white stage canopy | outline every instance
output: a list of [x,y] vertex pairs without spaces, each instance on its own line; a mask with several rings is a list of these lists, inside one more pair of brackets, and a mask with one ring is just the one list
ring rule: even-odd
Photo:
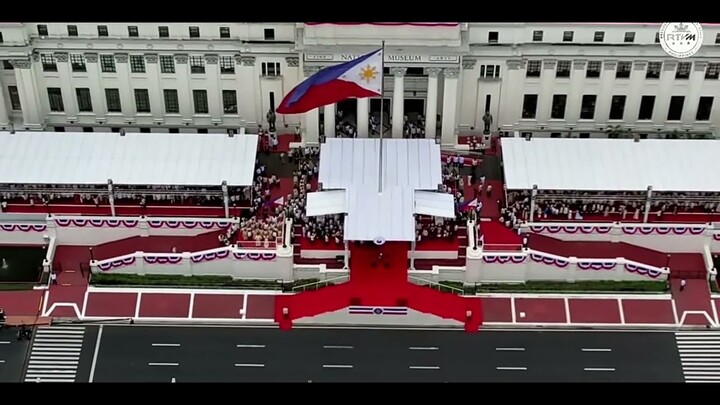
[[701,192],[720,192],[720,179],[717,162],[720,157],[720,140],[641,140],[637,142],[631,139],[580,139],[534,138],[528,141],[523,138],[502,138],[502,153],[506,185],[508,190],[530,190],[535,185],[541,190],[616,191],[644,191],[651,185],[654,191]]
[[330,138],[321,146],[320,157],[319,180],[325,191],[309,193],[307,199],[307,216],[313,216],[345,213],[344,240],[369,241],[380,239],[388,241],[415,241],[415,227],[414,214],[423,214],[451,218],[455,216],[454,201],[452,195],[435,192],[442,181],[440,148],[434,140],[416,139],[411,140],[395,139],[383,139],[383,177],[380,186],[380,139],[346,139]]
[[0,183],[11,184],[41,184],[94,185],[107,184],[108,178],[118,185],[219,186],[226,180],[228,186],[248,186],[252,184],[258,139],[258,135],[236,135],[232,138],[224,134],[196,134],[128,133],[122,136],[118,133],[67,133],[45,132],[0,132]]

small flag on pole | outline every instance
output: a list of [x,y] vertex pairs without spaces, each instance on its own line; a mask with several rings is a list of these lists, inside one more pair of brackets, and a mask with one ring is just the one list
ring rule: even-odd
[[384,307],[362,306],[352,306],[348,308],[350,314],[367,315],[408,315],[408,307]]

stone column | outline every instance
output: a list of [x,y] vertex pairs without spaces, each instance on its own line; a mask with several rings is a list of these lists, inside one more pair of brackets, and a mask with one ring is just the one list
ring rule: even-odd
[[537,120],[539,125],[546,125],[551,118],[551,112],[552,102],[554,95],[555,69],[556,71],[557,60],[551,59],[553,60],[543,60],[542,62],[540,82],[540,89],[538,99],[538,103]]
[[566,119],[568,126],[577,126],[580,115],[586,74],[587,60],[573,60],[572,64],[570,80],[570,91],[567,98]]
[[222,99],[222,90],[220,74],[219,56],[214,54],[210,55],[205,55],[205,65],[207,77],[208,106],[212,124],[221,124],[224,112],[224,107]]
[[[6,102],[2,90],[4,86],[2,82],[2,75],[0,75],[0,128],[6,128],[10,122],[8,110],[9,110],[8,106],[10,103],[9,98],[7,104]],[[21,108],[25,108],[21,104]]]
[[[259,86],[259,76],[255,74],[255,57],[239,55],[234,56],[236,66],[235,73],[237,88],[244,90],[238,93],[238,112],[241,118],[241,125],[250,122],[257,122],[258,114],[256,100],[260,99],[247,95],[254,95],[257,93],[259,98],[259,93],[254,89]],[[245,108],[240,108],[240,106],[245,106]]]
[[[194,113],[194,105],[190,86],[191,81],[189,67],[189,57],[185,54],[178,55],[175,55],[176,73],[180,83],[177,88],[180,113],[182,117],[183,123],[188,124],[193,122],[192,117]],[[188,85],[182,85],[183,81]]]
[[628,125],[628,127],[634,126],[638,120],[639,112],[639,108],[643,94],[642,90],[645,83],[645,77],[647,66],[647,61],[634,61],[629,80],[629,87],[627,95],[624,118],[625,122],[629,123],[634,125]]
[[335,117],[337,104],[331,104],[324,106],[324,135],[328,138],[336,136],[335,125],[336,127],[336,121]]
[[41,107],[38,99],[38,95],[31,67],[31,61],[27,59],[23,60],[13,60],[12,63],[15,69],[15,76],[21,103],[23,122],[23,127],[37,130],[42,129],[42,124],[40,116]]
[[392,113],[392,138],[402,138],[404,122],[404,76],[406,72],[407,68],[391,68],[391,73],[394,77]]
[[675,76],[678,62],[676,60],[668,59],[663,62],[660,79],[657,87],[659,91],[656,96],[652,122],[657,129],[665,129],[665,123],[667,120],[669,110],[670,100],[673,95],[673,85],[675,82]]
[[[304,116],[303,141],[305,145],[309,145],[311,146],[319,144],[319,107],[305,113]],[[305,77],[310,77],[320,69],[314,66],[304,66],[304,71]]]
[[357,99],[357,111],[356,115],[357,119],[357,134],[358,138],[365,138],[369,137],[369,109],[370,99],[368,98]]
[[66,116],[68,121],[77,121],[78,107],[76,93],[71,78],[72,73],[71,72],[68,53],[62,52],[58,53],[55,53],[54,56],[60,81],[60,85]]
[[444,147],[454,148],[457,142],[456,131],[457,100],[458,96],[458,84],[459,68],[444,68],[444,83],[443,106],[442,123],[441,142]]
[[[523,76],[525,72],[524,67],[527,62],[519,59],[507,60],[507,73],[506,77],[502,79],[503,83],[501,87],[501,100],[503,101],[500,106],[498,117],[495,120],[497,126],[503,126],[505,130],[509,130],[509,127],[517,127],[521,119],[523,98],[522,87],[525,80]],[[502,122],[507,122],[507,125],[503,125]]]
[[[609,91],[599,91],[599,92],[596,104],[596,112],[595,117],[596,127],[600,130],[607,128],[612,98],[613,94]],[[617,64],[617,61],[613,60],[607,60],[603,62],[599,88],[600,89],[612,89],[614,84]]]
[[96,116],[96,121],[104,119],[107,114],[107,108],[104,90],[101,79],[101,68],[98,62],[98,53],[85,53],[84,57],[86,64],[86,68],[90,85],[90,89],[94,112]]
[[130,71],[128,61],[129,57],[128,54],[115,54],[116,71],[117,73],[119,84],[119,89],[121,101],[121,108],[123,116],[126,122],[134,122],[136,113],[134,92],[130,75]]
[[703,86],[705,78],[705,71],[709,62],[703,61],[695,61],[693,64],[693,68],[689,80],[689,88],[683,108],[682,124],[686,126],[692,126],[696,119],[700,97],[704,95],[712,95],[712,91],[707,94],[703,94]]
[[425,116],[426,120],[425,134],[427,139],[428,138],[432,139],[436,137],[437,127],[437,112],[438,90],[438,76],[442,69],[438,68],[427,68],[428,78],[427,103]]
[[146,66],[146,70],[149,80],[148,90],[150,103],[151,113],[156,123],[163,123],[164,121],[163,117],[165,113],[164,110],[164,103],[162,99],[163,96],[161,87],[160,72],[158,61],[159,58],[157,54],[145,54],[144,57]]

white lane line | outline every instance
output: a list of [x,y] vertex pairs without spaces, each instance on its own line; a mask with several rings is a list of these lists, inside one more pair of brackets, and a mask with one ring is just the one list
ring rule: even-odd
[[519,348],[499,347],[494,350],[499,351],[516,351],[518,352],[525,351],[525,348]]
[[5,360],[0,360],[0,364],[5,363]]
[[325,349],[340,349],[338,350],[347,349],[354,349],[354,347],[352,346],[333,345],[332,345],[326,345],[322,347]]
[[496,367],[497,370],[514,371],[526,371],[527,369],[527,367]]
[[148,366],[179,366],[179,363],[148,363]]
[[235,346],[238,348],[263,348],[267,347],[265,345],[255,344],[239,344]]
[[437,370],[441,368],[438,366],[409,366],[409,369],[420,370]]
[[92,383],[94,379],[94,375],[96,371],[97,362],[99,353],[103,330],[103,325],[100,325],[97,336],[96,343],[93,355],[90,372],[88,383]]
[[422,351],[435,351],[439,350],[439,347],[409,347],[409,350]]
[[701,345],[703,344],[697,345],[693,344],[685,345],[680,344],[679,346],[678,344],[678,349],[715,349],[719,347],[717,344],[709,345]]
[[74,371],[77,370],[77,364],[73,365],[69,365],[49,364],[43,364],[29,363],[28,368],[29,369],[31,370],[36,369],[49,369],[53,370],[60,369],[69,369]]
[[614,372],[615,370],[615,368],[584,368],[584,371],[601,372]]
[[715,348],[717,349],[679,349],[679,352],[681,355],[685,353],[720,353],[720,349]]
[[60,365],[78,365],[80,361],[60,361],[56,360],[52,361],[42,360],[29,360],[28,364],[31,365],[47,364]]
[[0,341],[0,344],[9,344],[12,342],[8,341]]
[[584,348],[583,347],[582,352],[611,352],[612,350],[613,349],[605,348]]
[[233,366],[238,367],[242,367],[261,368],[265,367],[265,364],[261,364],[245,363],[237,363]]
[[323,365],[323,368],[338,369],[349,369],[353,368],[353,365]]
[[720,353],[688,353],[682,352],[680,358],[687,357],[703,357],[705,358],[720,357]]
[[[696,380],[701,380],[699,379],[706,380],[720,380],[720,376],[702,375],[686,375],[685,378],[687,380],[695,379]],[[716,382],[718,381],[713,381]]]
[[178,343],[152,343],[152,347],[179,347],[182,346]]
[[78,362],[80,357],[80,356],[67,357],[49,356],[37,356],[31,355],[29,360],[46,360],[57,361],[61,360],[70,361],[74,361]]
[[689,370],[688,368],[684,368],[684,373],[686,376],[691,375],[720,375],[720,371],[708,371],[706,368],[702,371],[697,371]]

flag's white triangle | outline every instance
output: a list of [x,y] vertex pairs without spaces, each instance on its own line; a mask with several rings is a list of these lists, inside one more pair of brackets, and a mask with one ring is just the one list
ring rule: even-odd
[[274,201],[274,204],[279,205],[283,205],[284,203],[284,197],[280,196],[282,197],[280,197]]
[[477,199],[474,199],[466,205],[469,207],[477,207],[478,203]]

